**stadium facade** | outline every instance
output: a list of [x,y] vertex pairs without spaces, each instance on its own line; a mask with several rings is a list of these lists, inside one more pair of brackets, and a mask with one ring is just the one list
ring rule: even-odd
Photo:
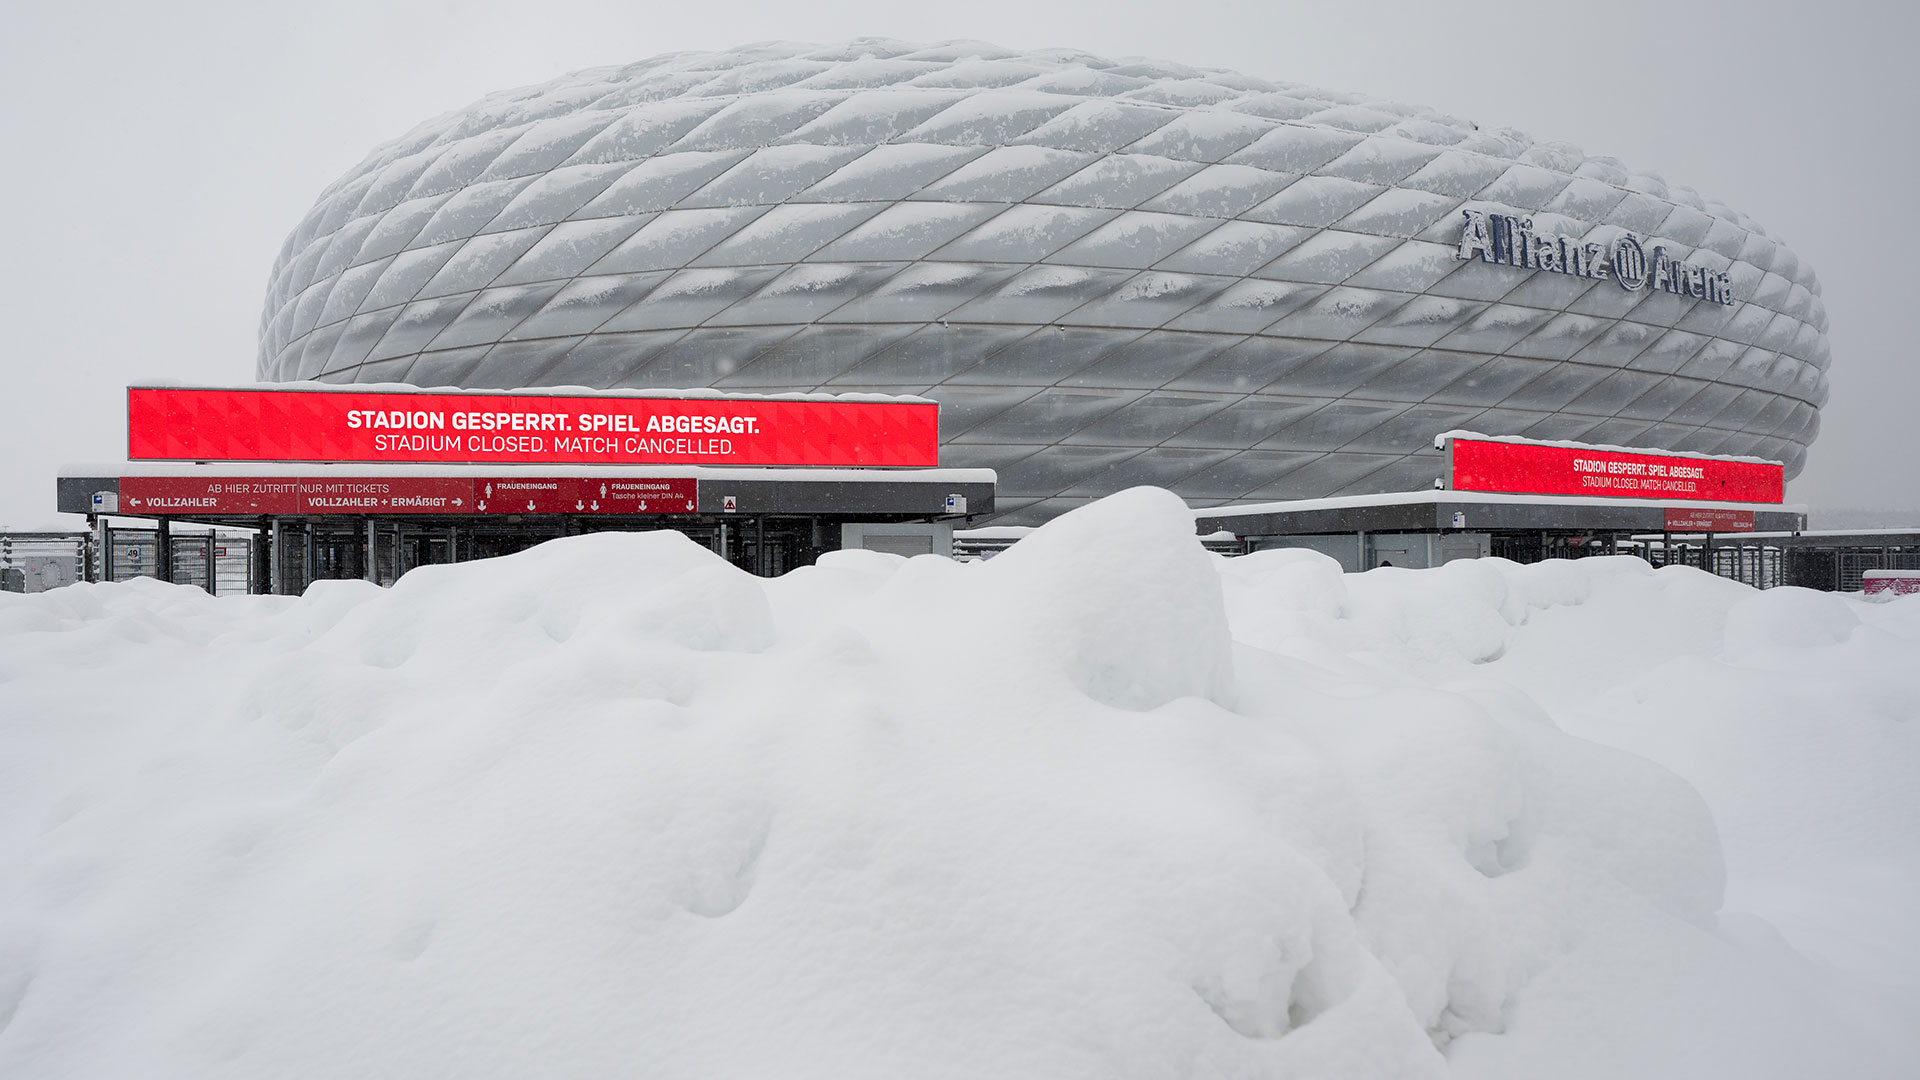
[[1439,468],[1432,439],[1448,429],[1779,460],[1798,474],[1827,395],[1826,316],[1813,271],[1744,214],[1613,160],[1417,108],[1219,71],[1057,50],[1017,53],[974,42],[922,46],[872,38],[832,47],[780,44],[665,56],[493,95],[379,148],[324,193],[280,251],[262,320],[260,378],[472,387],[565,386],[919,394],[941,402],[941,465],[996,468],[1002,523],[1030,523],[1135,483],[1166,485],[1197,506],[1431,487]]

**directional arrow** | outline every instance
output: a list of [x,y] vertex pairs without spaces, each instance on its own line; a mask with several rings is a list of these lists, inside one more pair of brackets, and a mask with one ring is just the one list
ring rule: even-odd
[[535,503],[531,500],[528,501],[527,508],[528,511],[533,511],[535,508]]
[[487,507],[486,501],[484,499],[477,502],[476,506],[477,510],[484,512]]
[[142,500],[138,498],[129,498],[129,504],[135,506],[140,505]]
[[576,502],[576,511],[585,509],[585,504],[581,501],[577,499]]
[[463,505],[463,500],[455,496],[451,501],[452,505],[457,507]]
[[[597,500],[593,500],[590,504],[589,508],[593,510],[598,510],[598,504]],[[642,505],[644,509],[644,502]]]
[[694,501],[688,500],[686,503],[686,509],[691,512],[695,507]]
[[639,504],[639,509],[643,511],[647,510],[647,503],[645,500],[641,500]]

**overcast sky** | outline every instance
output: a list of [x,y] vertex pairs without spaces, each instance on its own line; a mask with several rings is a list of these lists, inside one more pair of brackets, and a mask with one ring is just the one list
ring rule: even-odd
[[54,475],[62,463],[125,460],[124,386],[152,377],[220,385],[252,382],[263,290],[277,248],[322,190],[379,143],[495,89],[543,81],[573,69],[772,39],[827,42],[874,34],[924,41],[974,37],[1014,49],[1071,47],[1111,56],[1147,56],[1396,99],[1620,158],[1743,209],[1812,265],[1822,280],[1835,362],[1822,433],[1788,499],[1820,508],[1904,509],[1920,525],[1920,379],[1908,330],[1920,301],[1910,228],[1920,163],[1911,119],[1920,105],[1914,46],[1920,21],[1911,3],[1669,2],[1313,4],[1219,0],[948,0],[689,0],[685,2],[388,3],[35,5],[13,9],[0,48],[0,200],[9,218],[0,277],[0,524],[21,528],[53,524]]

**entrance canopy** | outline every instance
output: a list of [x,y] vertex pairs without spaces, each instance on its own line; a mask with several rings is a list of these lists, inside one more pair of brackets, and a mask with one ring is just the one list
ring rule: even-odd
[[296,592],[318,578],[355,577],[388,583],[415,566],[507,554],[546,539],[587,531],[673,529],[756,574],[778,574],[845,545],[944,554],[955,522],[994,512],[995,473],[988,469],[938,469],[938,405],[925,399],[864,394],[723,394],[710,391],[594,391],[572,388],[489,391],[305,383],[232,388],[147,386],[128,389],[128,464],[67,468],[57,480],[58,510],[86,514],[103,532],[97,547],[112,552],[113,516],[156,519],[157,572],[170,581],[171,523],[182,521],[255,529],[260,591]]
[[577,518],[583,527],[617,518],[650,520],[735,515],[817,515],[866,521],[918,520],[992,513],[995,473],[982,469],[765,469],[682,466],[629,467],[567,466],[300,464],[223,462],[69,467],[58,478],[58,509],[63,512],[174,518],[218,524],[252,525],[267,517],[377,517],[460,521],[517,519],[530,516]]
[[[548,539],[589,531],[673,529],[750,572],[770,577],[813,562],[821,553],[847,546],[945,553],[954,523],[994,510],[994,472],[977,469],[892,470],[452,465],[267,465],[253,462],[68,468],[57,480],[60,510],[88,514],[110,534],[107,518],[115,515],[158,519],[159,577],[172,581],[170,523],[183,521],[258,529],[257,592],[297,593],[320,578],[364,578],[386,585],[416,566],[509,554]],[[110,535],[102,535],[100,550],[114,551]]]
[[1644,542],[1660,543],[1661,559],[1671,561],[1676,542],[1689,547],[1704,561],[1716,535],[1723,538],[1763,530],[1794,532],[1806,528],[1805,506],[1722,501],[1568,497],[1453,490],[1431,490],[1207,509],[1195,513],[1199,533],[1237,540],[1249,550],[1298,547],[1322,551],[1353,572],[1385,565],[1416,568],[1436,566],[1455,559],[1497,556],[1523,562],[1634,550]]
[[1259,504],[1197,511],[1198,528],[1203,534],[1224,531],[1243,538],[1378,532],[1430,532],[1468,530],[1479,532],[1542,531],[1582,534],[1641,533],[1731,533],[1770,530],[1792,532],[1805,528],[1806,506],[1707,501],[1541,496],[1449,490],[1433,490]]

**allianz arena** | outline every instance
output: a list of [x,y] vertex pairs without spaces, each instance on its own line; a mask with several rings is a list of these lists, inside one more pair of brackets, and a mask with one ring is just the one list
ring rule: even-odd
[[1744,214],[1619,162],[1417,108],[1214,70],[1057,50],[1017,53],[974,42],[922,46],[873,38],[832,47],[786,44],[669,55],[492,95],[383,146],[323,193],[279,253],[261,327],[260,378],[498,388],[546,385],[918,394],[941,402],[941,464],[998,469],[1001,523],[1032,523],[1100,495],[1144,482],[1169,487],[1197,506],[1431,487],[1439,469],[1433,436],[1451,430],[1776,459],[1798,474],[1827,395],[1826,317],[1813,271]]

